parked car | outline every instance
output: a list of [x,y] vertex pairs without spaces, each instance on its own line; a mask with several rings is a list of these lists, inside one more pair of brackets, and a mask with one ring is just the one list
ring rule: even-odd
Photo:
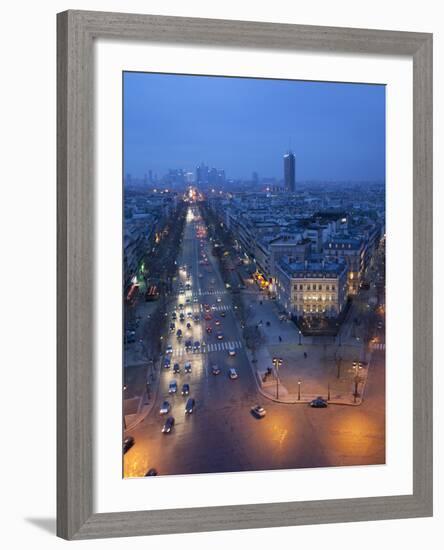
[[159,412],[160,415],[168,414],[171,408],[170,404],[168,401],[164,401],[161,406]]
[[178,392],[177,391],[177,382],[174,380],[170,382],[169,387],[169,392],[170,394]]
[[174,425],[175,421],[174,417],[168,417],[162,429],[162,432],[166,434],[171,432]]
[[319,396],[318,397],[314,399],[309,403],[310,407],[317,408],[326,408],[328,405],[328,401],[323,398]]
[[185,408],[185,413],[187,414],[191,414],[193,411],[195,407],[195,399],[193,398],[189,398],[187,401]]
[[262,418],[265,417],[266,413],[266,411],[262,406],[258,405],[257,405],[253,407],[252,406],[251,413],[258,418]]
[[184,395],[189,395],[190,389],[190,388],[189,384],[185,383],[184,385],[183,383],[181,394]]
[[123,444],[123,452],[125,453],[133,446],[135,442],[134,437],[130,436],[129,436],[125,438]]

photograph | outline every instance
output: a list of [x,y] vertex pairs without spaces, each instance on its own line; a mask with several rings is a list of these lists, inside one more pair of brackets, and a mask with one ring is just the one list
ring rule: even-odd
[[386,238],[386,85],[379,83],[328,82],[216,75],[122,72],[122,260],[122,402],[122,425],[110,428],[122,431],[122,478],[377,465],[386,464],[386,397],[385,393],[386,317],[385,276]]

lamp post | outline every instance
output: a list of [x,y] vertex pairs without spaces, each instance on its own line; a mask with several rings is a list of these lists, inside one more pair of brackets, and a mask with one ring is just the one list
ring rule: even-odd
[[299,345],[302,345],[302,340],[301,342],[302,333],[300,329],[299,332]]
[[301,397],[301,383],[302,383],[300,379],[298,381],[298,401],[300,401]]
[[283,361],[282,358],[274,357],[273,356],[272,362],[275,368],[276,376],[276,399],[279,399],[279,367],[281,367]]

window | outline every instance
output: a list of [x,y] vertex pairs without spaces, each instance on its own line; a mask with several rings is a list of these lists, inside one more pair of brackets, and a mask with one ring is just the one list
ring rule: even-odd
[[319,284],[318,286],[318,290],[322,290],[322,285]]
[[335,285],[332,285],[331,289],[333,290],[331,291],[335,291],[336,290]]

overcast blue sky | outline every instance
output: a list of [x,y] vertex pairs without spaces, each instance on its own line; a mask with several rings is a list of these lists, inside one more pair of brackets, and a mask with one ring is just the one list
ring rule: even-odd
[[271,176],[282,178],[282,157],[290,145],[296,157],[296,180],[364,181],[385,179],[385,87],[381,85],[349,84],[280,80],[152,74],[147,73],[124,73],[124,172],[140,178],[151,169],[161,175],[171,168],[182,168],[193,170],[200,161],[226,171],[227,177],[250,179],[252,171],[257,171],[260,177]]

